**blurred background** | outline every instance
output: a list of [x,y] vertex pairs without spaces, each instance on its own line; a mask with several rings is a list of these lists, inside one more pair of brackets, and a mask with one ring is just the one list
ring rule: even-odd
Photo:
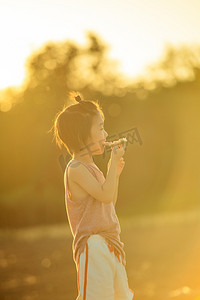
[[[114,140],[126,136],[128,141],[124,158],[126,162],[120,180],[116,210],[121,226],[121,237],[127,257],[127,272],[130,288],[134,290],[136,300],[157,300],[174,299],[200,300],[200,160],[200,124],[199,120],[200,106],[200,2],[196,0],[188,1],[129,0],[93,1],[89,0],[72,2],[67,0],[1,1],[0,6],[1,44],[0,51],[0,166],[0,266],[1,272],[0,295],[1,300],[75,299],[77,295],[76,270],[72,255],[72,235],[69,228],[65,205],[63,171],[71,156],[63,149],[59,149],[50,131],[56,114],[69,101],[67,93],[71,90],[80,91],[86,100],[99,100],[105,115],[105,129],[109,135],[107,140]],[[95,156],[94,160],[105,176],[111,152],[105,150],[103,156]]]

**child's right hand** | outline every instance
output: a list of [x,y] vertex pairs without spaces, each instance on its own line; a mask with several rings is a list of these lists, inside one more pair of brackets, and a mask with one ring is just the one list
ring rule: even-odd
[[111,155],[111,159],[117,162],[118,164],[118,162],[123,155],[124,155],[125,151],[126,144],[114,145],[119,142],[117,141],[115,141],[113,142],[114,146],[112,148]]

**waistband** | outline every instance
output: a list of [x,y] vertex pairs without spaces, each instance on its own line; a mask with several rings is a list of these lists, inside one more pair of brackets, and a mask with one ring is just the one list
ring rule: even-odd
[[99,239],[103,241],[107,244],[108,244],[105,238],[99,234],[91,234],[93,235],[89,235],[91,236],[87,239],[92,238]]
[[120,263],[121,262],[120,258],[121,254],[120,252],[116,250],[112,244],[108,243],[104,237],[99,234],[92,234],[94,235],[90,235],[89,239],[92,238],[101,240],[107,245],[109,250],[110,250],[111,254],[113,251],[115,255],[118,259]]

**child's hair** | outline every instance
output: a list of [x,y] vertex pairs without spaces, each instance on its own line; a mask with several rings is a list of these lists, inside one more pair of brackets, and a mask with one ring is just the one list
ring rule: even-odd
[[88,100],[83,100],[83,98],[79,92],[69,91],[69,98],[79,103],[69,105],[65,105],[61,111],[56,114],[53,127],[54,127],[54,135],[57,144],[61,149],[62,143],[72,157],[74,152],[79,152],[82,148],[81,144],[86,146],[87,140],[91,135],[91,130],[93,119],[96,116],[100,113],[104,121],[105,118],[102,109],[98,101]]

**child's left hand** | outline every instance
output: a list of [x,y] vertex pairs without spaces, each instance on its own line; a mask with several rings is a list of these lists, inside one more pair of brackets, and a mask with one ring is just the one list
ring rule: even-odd
[[124,159],[125,158],[121,157],[118,163],[117,168],[117,177],[119,177],[124,167],[125,163]]
[[[124,159],[125,158],[121,157],[118,163],[117,168],[117,177],[119,177],[124,167],[125,163]],[[108,162],[107,169],[109,169],[110,164],[111,160],[111,158]]]

